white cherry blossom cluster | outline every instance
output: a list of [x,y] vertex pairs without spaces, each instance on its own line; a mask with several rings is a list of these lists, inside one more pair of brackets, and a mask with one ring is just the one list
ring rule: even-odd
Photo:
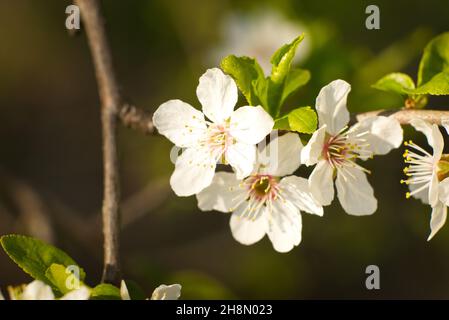
[[[375,116],[349,126],[350,118],[346,105],[347,97],[351,89],[349,84],[342,80],[333,81],[321,90],[316,100],[316,108],[319,120],[319,126],[305,147],[297,133],[289,132],[279,136],[265,145],[266,136],[273,130],[274,120],[261,106],[244,106],[234,110],[238,97],[238,90],[234,80],[219,69],[208,69],[201,77],[197,89],[197,95],[202,107],[202,112],[179,100],[171,100],[161,105],[153,116],[153,122],[159,132],[184,150],[176,161],[175,168],[170,180],[171,187],[178,196],[196,195],[199,208],[204,211],[213,210],[232,213],[230,223],[232,234],[237,241],[246,245],[254,244],[267,235],[277,252],[287,252],[300,243],[302,226],[301,211],[322,216],[324,206],[329,205],[334,198],[334,179],[339,201],[348,214],[360,216],[374,213],[377,208],[377,201],[366,174],[371,172],[363,165],[359,164],[358,160],[366,160],[376,155],[382,155],[401,145],[403,137],[402,127],[393,117]],[[315,167],[308,179],[293,175],[301,164]],[[217,161],[229,165],[234,172],[222,171],[216,172]]]
[[[84,285],[67,293],[59,299],[56,299],[54,292],[50,286],[39,280],[35,280],[30,283],[19,288],[20,290],[11,288],[9,291],[10,300],[88,300],[91,298],[91,289]],[[180,297],[181,291],[181,286],[177,283],[172,285],[161,285],[154,290],[150,299],[146,300],[176,300]],[[120,296],[122,300],[131,300],[126,283],[122,280],[120,290]],[[4,298],[0,290],[0,300],[4,300]]]

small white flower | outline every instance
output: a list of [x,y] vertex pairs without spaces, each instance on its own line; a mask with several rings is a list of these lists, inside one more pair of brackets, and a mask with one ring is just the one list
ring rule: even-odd
[[90,289],[85,286],[82,286],[78,289],[76,289],[71,291],[67,293],[62,297],[61,296],[60,300],[89,300],[90,294]]
[[[155,289],[151,297],[151,300],[176,300],[180,298],[182,286],[178,284],[174,284],[172,285],[161,285]],[[120,293],[122,300],[131,300],[131,298],[126,285],[125,281],[121,281]]]
[[155,289],[151,297],[151,300],[178,300],[181,294],[181,285],[177,284],[172,284],[174,285],[161,285]]
[[[288,252],[295,246],[299,245],[301,238],[302,223],[300,210],[322,216],[323,210],[310,193],[307,180],[303,178],[290,175],[300,166],[300,153],[302,145],[298,135],[293,133],[288,133],[273,141],[259,153],[254,172],[243,181],[238,179],[234,174],[226,172],[217,173],[211,185],[197,195],[199,209],[204,211],[213,210],[224,212],[233,212],[230,221],[230,228],[235,239],[245,245],[250,245],[259,241],[267,234],[272,243],[275,250],[279,252]],[[272,163],[269,156],[265,159],[264,155],[274,150],[275,142],[279,151],[277,163]]]
[[[10,290],[10,298],[13,300],[55,300],[55,296],[50,286],[39,280],[35,280],[27,285],[25,285],[21,293],[15,290]],[[90,296],[90,289],[82,285],[79,289],[72,290],[59,299],[61,300],[88,300]]]
[[[223,21],[222,28],[223,44],[212,52],[214,65],[226,56],[232,54],[239,56],[247,56],[258,59],[257,60],[267,76],[271,72],[271,66],[270,59],[276,50],[286,43],[289,43],[299,35],[307,31],[305,27],[298,21],[290,20],[281,13],[271,8],[257,10],[249,14],[235,13],[227,16]],[[306,37],[302,42],[294,59],[295,63],[304,60],[308,55],[310,51],[310,37]]]
[[34,281],[27,285],[24,289],[20,298],[20,300],[55,300],[55,297],[53,292],[50,286],[47,285],[43,282],[38,280],[34,280]]
[[313,196],[323,205],[329,205],[334,198],[334,177],[340,203],[346,212],[353,215],[368,215],[374,213],[377,208],[377,201],[374,195],[373,189],[369,183],[366,175],[369,171],[356,163],[357,158],[365,160],[376,154],[386,154],[393,148],[399,147],[402,141],[402,129],[399,123],[394,118],[379,116],[368,118],[348,128],[350,117],[346,105],[347,97],[351,88],[349,84],[342,80],[336,80],[322,88],[316,100],[316,107],[319,119],[319,128],[313,135],[302,151],[302,162],[308,166],[317,164],[309,178],[309,183]]
[[120,295],[122,300],[131,300],[131,298],[125,281],[123,279],[121,282],[120,291]]
[[[222,160],[232,166],[241,179],[250,174],[253,168],[256,152],[256,144],[271,132],[274,123],[272,117],[259,106],[255,107],[247,106],[241,107],[234,111],[234,107],[237,102],[238,96],[237,86],[231,77],[223,73],[220,69],[215,68],[207,70],[201,77],[197,89],[197,96],[202,106],[203,112],[197,110],[188,104],[179,100],[171,100],[161,105],[154,114],[153,121],[159,132],[173,142],[178,147],[186,148],[176,161],[175,168],[170,180],[171,187],[178,196],[187,196],[195,194],[210,185],[214,175],[217,161]],[[211,122],[205,120],[204,115],[208,118]]]
[[[443,137],[437,125],[428,123],[420,119],[415,119],[410,122],[415,129],[423,133],[426,137],[429,144],[433,150],[433,155],[411,141],[403,143],[409,148],[404,153],[404,161],[409,165],[403,169],[408,178],[400,182],[409,185],[410,191],[406,193],[406,198],[414,197],[421,200],[432,207],[432,212],[430,224],[431,230],[428,240],[432,239],[445,223],[447,215],[447,207],[449,204],[449,155],[443,154],[444,144]],[[443,121],[443,125],[449,134],[449,122]]]

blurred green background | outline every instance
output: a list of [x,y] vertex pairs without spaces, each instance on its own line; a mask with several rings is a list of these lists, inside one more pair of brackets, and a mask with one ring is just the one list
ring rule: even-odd
[[[429,231],[430,208],[413,199],[405,200],[405,189],[399,182],[402,177],[402,148],[365,164],[373,173],[370,178],[380,205],[374,216],[352,217],[343,212],[337,201],[326,209],[324,218],[303,214],[303,242],[288,254],[276,253],[267,238],[250,247],[240,245],[230,235],[228,214],[198,211],[195,197],[177,198],[167,185],[173,166],[168,158],[172,145],[166,138],[144,135],[121,127],[119,142],[123,198],[122,258],[125,277],[138,281],[149,294],[161,283],[182,283],[182,298],[272,298],[276,299],[317,298],[449,298],[449,226],[444,227],[430,243],[426,242]],[[251,50],[268,60],[272,45],[291,30],[306,31],[307,43],[298,49],[298,65],[312,71],[312,80],[287,102],[286,107],[312,105],[321,87],[338,78],[349,81],[353,88],[348,101],[349,109],[354,112],[399,106],[402,102],[396,96],[370,89],[370,85],[386,73],[402,70],[415,78],[422,49],[432,37],[448,30],[449,3],[445,0],[407,1],[335,1],[327,0],[237,1],[151,0],[109,1],[102,2],[115,65],[125,99],[152,112],[167,99],[179,98],[198,107],[195,91],[199,76],[208,68],[218,65],[220,57],[230,53],[245,54]],[[102,197],[102,160],[98,98],[92,65],[84,33],[70,36],[64,26],[68,1],[0,0],[0,110],[2,117],[0,128],[0,234],[15,233],[29,234],[53,243],[71,254],[87,271],[90,285],[99,281],[102,267],[100,212]],[[0,256],[0,287],[30,281],[1,251]],[[368,291],[365,287],[365,267],[371,264],[379,265],[381,274],[381,290]],[[371,3],[380,7],[381,30],[367,30],[365,9]],[[448,109],[449,97],[430,99],[429,108]],[[425,146],[424,139],[406,127],[405,134]],[[307,175],[310,171],[300,168],[299,174]]]

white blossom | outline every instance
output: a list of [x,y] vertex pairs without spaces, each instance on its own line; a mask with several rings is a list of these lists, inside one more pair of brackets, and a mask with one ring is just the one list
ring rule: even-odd
[[[270,115],[261,107],[243,106],[234,111],[234,107],[237,102],[238,96],[237,86],[231,77],[223,73],[220,69],[215,68],[207,70],[201,77],[197,89],[197,96],[202,106],[202,112],[179,100],[171,100],[161,105],[154,114],[153,121],[159,132],[173,142],[178,147],[186,148],[176,161],[175,168],[170,180],[171,187],[178,196],[187,196],[195,194],[211,184],[214,175],[217,161],[221,160],[231,165],[241,179],[252,172],[256,154],[256,144],[269,134],[272,129],[274,122]],[[210,120],[206,121],[205,116]]]
[[340,203],[346,212],[353,215],[368,215],[374,213],[377,208],[377,200],[374,196],[373,189],[367,179],[366,173],[370,173],[370,171],[359,165],[357,159],[365,160],[376,154],[386,154],[392,149],[400,146],[403,134],[401,126],[394,118],[381,116],[370,117],[348,128],[350,117],[346,106],[347,98],[351,88],[349,84],[342,80],[336,80],[322,88],[316,100],[316,107],[319,119],[319,128],[313,135],[302,151],[302,162],[308,166],[317,164],[309,178],[309,186],[314,197],[324,206],[330,204],[334,198],[334,179]]
[[[300,166],[300,153],[302,145],[298,135],[293,133],[288,133],[270,142],[267,147],[259,152],[256,165],[252,174],[245,179],[241,180],[232,173],[224,172],[217,173],[211,185],[197,195],[199,209],[204,211],[213,210],[224,212],[233,212],[230,221],[230,227],[234,238],[239,242],[245,245],[250,245],[259,241],[267,234],[272,243],[275,250],[279,252],[288,252],[295,246],[299,245],[301,238],[302,223],[300,210],[321,216],[323,212],[322,208],[312,196],[306,179],[291,175]],[[264,157],[275,150],[275,143],[278,150],[277,162],[273,164],[272,157]]]
[[156,288],[153,293],[151,297],[151,300],[175,300],[179,299],[181,292],[181,285],[177,284],[172,284],[174,285],[161,285]]
[[[432,210],[430,225],[431,231],[428,240],[432,239],[445,223],[447,215],[447,207],[449,204],[449,155],[443,154],[444,144],[443,137],[437,125],[428,123],[420,119],[412,119],[411,125],[426,136],[428,143],[433,149],[432,154],[414,143],[413,141],[403,142],[408,148],[404,153],[404,162],[409,165],[403,169],[408,178],[400,182],[409,185],[410,192],[405,193],[407,198],[414,197],[431,206]],[[449,134],[449,121],[443,121],[443,125]]]
[[[171,285],[161,285],[156,288],[152,293],[151,300],[176,300],[180,298],[181,292],[181,285],[177,284]],[[120,293],[122,300],[131,300],[131,298],[127,287],[125,281],[121,281]]]
[[[54,293],[50,286],[39,280],[35,280],[28,284],[24,286],[21,292],[14,290],[10,290],[10,298],[13,300],[56,300]],[[90,296],[90,289],[85,286],[81,286],[80,288],[70,291],[63,296],[58,300],[88,300]]]

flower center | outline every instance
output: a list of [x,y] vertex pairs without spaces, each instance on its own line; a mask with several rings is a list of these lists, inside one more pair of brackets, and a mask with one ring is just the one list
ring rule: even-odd
[[256,195],[260,197],[263,197],[270,193],[270,192],[272,188],[271,184],[272,182],[272,178],[268,176],[261,176],[258,178],[252,183],[251,188]]
[[247,190],[246,191],[245,201],[249,204],[247,206],[240,216],[252,219],[256,219],[261,213],[263,207],[267,207],[271,212],[272,202],[278,199],[282,199],[281,192],[279,185],[279,178],[264,174],[256,174],[248,177],[241,183],[240,187]]
[[244,184],[248,191],[249,198],[253,198],[258,201],[274,200],[278,197],[279,193],[279,189],[278,178],[268,175],[257,174],[249,177],[245,179]]
[[449,177],[449,154],[443,154],[437,165],[437,172],[438,180],[441,181]]
[[365,158],[372,157],[372,152],[367,148],[369,145],[364,137],[369,132],[363,132],[349,136],[348,131],[346,126],[337,134],[333,136],[327,134],[322,151],[322,156],[333,168],[352,167],[356,167],[370,174],[370,171],[357,164],[355,161],[359,158]]
[[218,124],[212,123],[208,126],[207,133],[205,138],[200,145],[207,145],[209,148],[213,156],[219,158],[225,151],[226,153],[227,148],[235,142],[232,136],[229,131],[229,123],[225,122],[224,124]]
[[409,164],[403,170],[404,174],[409,178],[399,181],[402,183],[408,185],[421,185],[410,192],[406,192],[406,198],[409,198],[413,195],[429,187],[434,171],[438,168],[435,168],[433,156],[425,150],[411,141],[405,141],[404,144],[409,149],[406,149],[403,155],[405,164]]

